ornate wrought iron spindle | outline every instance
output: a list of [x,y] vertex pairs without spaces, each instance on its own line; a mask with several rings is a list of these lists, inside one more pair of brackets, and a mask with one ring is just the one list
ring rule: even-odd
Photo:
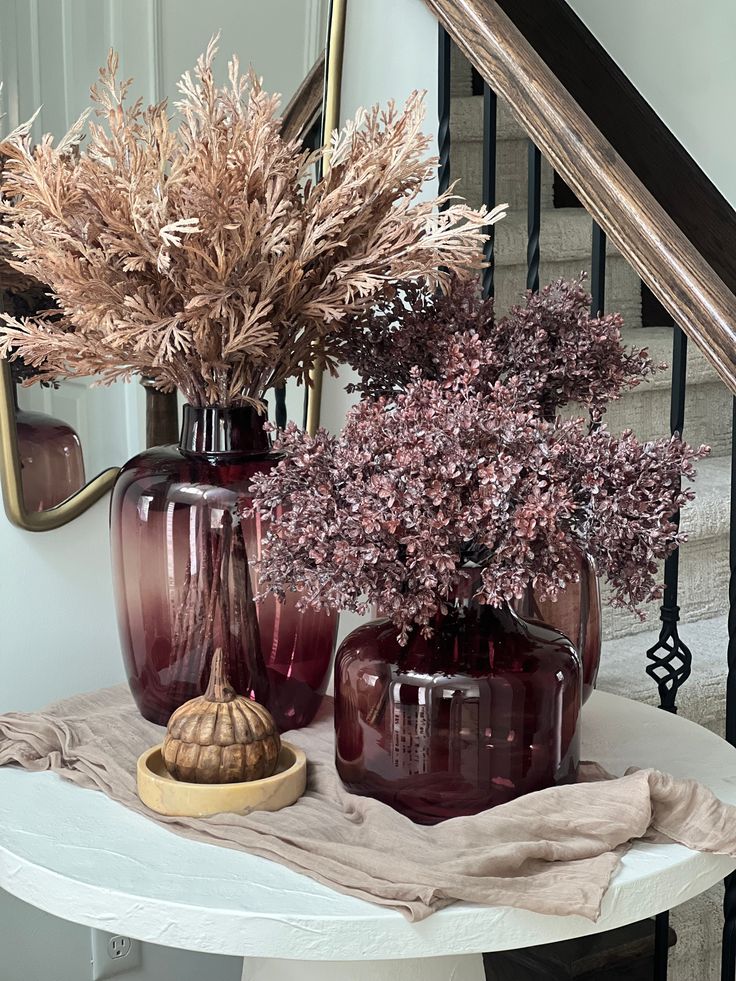
[[527,257],[527,289],[537,292],[539,288],[541,201],[541,152],[530,139],[528,150],[528,234]]
[[[497,99],[495,91],[484,80],[483,85],[483,203],[489,208],[493,208],[496,203],[497,120]],[[494,272],[492,264],[494,255],[494,228],[491,226],[486,229],[489,237],[484,247],[484,259],[489,264],[482,272],[482,290],[485,297],[494,296]]]
[[[672,713],[677,713],[676,700],[679,689],[691,673],[692,653],[680,637],[678,632],[679,610],[678,601],[679,549],[676,549],[665,561],[665,590],[660,615],[662,625],[657,643],[647,651],[648,664],[646,670],[649,675],[658,685],[661,708]],[[687,362],[687,335],[675,325],[673,340],[672,381],[670,427],[672,433],[682,434],[684,422]],[[679,527],[680,517],[679,512],[671,519]]]

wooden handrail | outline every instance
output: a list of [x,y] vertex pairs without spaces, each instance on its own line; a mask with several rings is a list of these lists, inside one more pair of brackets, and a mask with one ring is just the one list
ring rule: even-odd
[[731,291],[736,294],[736,211],[570,6],[567,0],[495,0],[606,139],[612,145]]
[[295,138],[304,138],[316,121],[322,110],[324,90],[325,55],[324,49],[286,107],[282,115],[282,135],[288,140]]
[[507,101],[527,132],[647,285],[707,357],[725,383],[736,393],[736,296],[573,97],[495,0],[424,0],[464,54],[493,89]]

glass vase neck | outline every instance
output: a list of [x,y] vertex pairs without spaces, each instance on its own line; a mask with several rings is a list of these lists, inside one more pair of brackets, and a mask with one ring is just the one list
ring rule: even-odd
[[446,613],[438,610],[434,618],[433,627],[441,632],[445,630],[453,632],[457,629],[481,622],[489,629],[492,623],[505,629],[512,629],[514,623],[518,618],[511,607],[505,603],[498,607],[488,605],[480,601],[477,595],[482,587],[482,567],[469,565],[462,568],[465,575],[450,592],[444,602]]
[[245,406],[225,408],[214,406],[200,407],[184,404],[179,448],[183,454],[191,456],[260,456],[269,453],[271,448],[270,436],[263,428],[267,420],[266,413],[261,413],[253,406]]

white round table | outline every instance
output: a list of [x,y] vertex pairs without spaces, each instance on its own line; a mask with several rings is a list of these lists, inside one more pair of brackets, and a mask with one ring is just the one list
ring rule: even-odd
[[[479,952],[519,948],[609,930],[668,909],[700,894],[736,868],[736,859],[701,854],[675,844],[635,844],[626,855],[603,901],[602,915],[595,924],[582,917],[549,916],[524,910],[456,904],[419,923],[409,923],[399,913],[341,894],[265,859],[212,845],[188,841],[118,805],[100,793],[81,789],[53,775],[0,767],[0,886],[23,901],[68,920],[162,945],[245,957],[247,979],[328,978],[409,978],[475,980],[483,977]],[[736,751],[723,740],[691,722],[628,699],[597,692],[583,711],[583,757],[601,762],[611,773],[622,773],[630,765],[659,768],[674,775],[699,779],[727,803],[736,804]],[[323,963],[351,961],[349,976],[342,965]],[[303,962],[318,961],[310,971]],[[419,958],[442,958],[421,964]]]

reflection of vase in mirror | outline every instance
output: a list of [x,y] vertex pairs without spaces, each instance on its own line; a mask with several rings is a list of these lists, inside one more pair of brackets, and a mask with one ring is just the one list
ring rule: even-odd
[[271,598],[257,609],[253,601],[255,569],[266,527],[258,515],[248,514],[250,481],[255,474],[273,466],[280,459],[271,449],[262,418],[252,408],[226,409],[185,407],[180,445],[155,448],[138,455],[123,468],[114,489],[111,513],[111,542],[119,628],[131,689],[143,716],[164,725],[175,708],[205,690],[214,649],[224,649],[228,674],[237,693],[250,695],[270,708],[281,731],[309,724],[319,706],[326,687],[338,618],[297,612],[293,598],[283,605]]
[[445,616],[437,615],[429,639],[415,629],[404,648],[398,644],[396,626],[386,618],[357,628],[341,645],[335,665],[336,762],[339,774],[349,791],[383,800],[416,822],[431,824],[450,817],[473,814],[536,790],[575,779],[579,757],[580,661],[570,642],[550,627],[521,620],[511,609],[496,609],[467,600],[456,600]]
[[594,561],[586,552],[579,551],[579,579],[562,590],[555,602],[539,599],[530,585],[521,599],[514,606],[522,617],[541,621],[553,625],[572,641],[579,653],[583,664],[583,701],[585,702],[595,688],[600,664],[602,637],[602,618],[599,582]]
[[40,512],[57,506],[79,491],[85,484],[85,472],[82,448],[78,435],[68,423],[44,413],[16,409],[15,418],[22,487],[25,508],[29,512]]

